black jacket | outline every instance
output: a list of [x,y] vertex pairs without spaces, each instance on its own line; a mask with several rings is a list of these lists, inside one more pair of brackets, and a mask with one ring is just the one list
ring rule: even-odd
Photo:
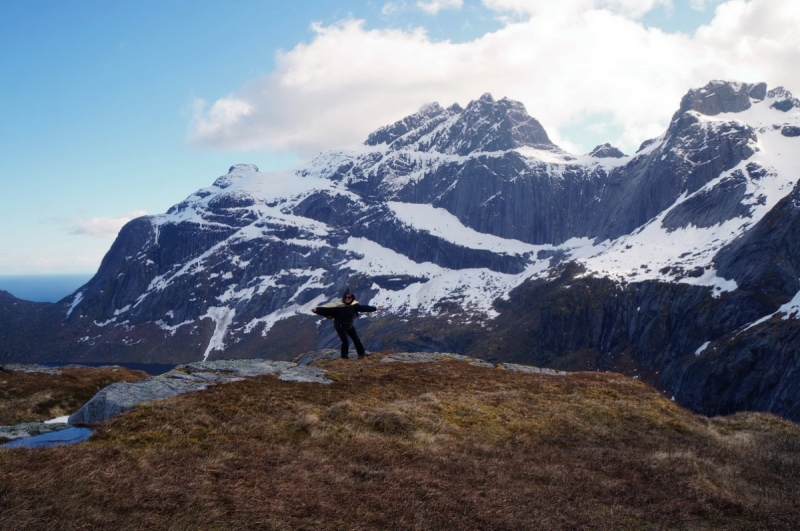
[[359,312],[372,312],[377,311],[377,307],[355,303],[350,305],[335,307],[320,307],[316,308],[316,314],[323,316],[329,316],[334,318],[334,325],[338,328],[342,328],[346,329],[353,326],[353,321]]

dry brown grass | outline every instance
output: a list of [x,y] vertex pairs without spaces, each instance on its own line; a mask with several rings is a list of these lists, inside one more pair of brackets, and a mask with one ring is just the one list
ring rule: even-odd
[[85,368],[63,369],[60,376],[41,373],[28,373],[16,371],[0,371],[0,425],[11,425],[28,422],[39,422],[74,413],[103,387],[119,381],[136,381],[149,375],[141,371],[135,371],[120,367],[113,368]]
[[105,424],[87,443],[53,449],[0,451],[0,529],[319,529],[342,530],[405,529],[520,530],[792,529],[800,517],[800,429],[796,425],[766,414],[743,414],[713,420],[688,414],[645,384],[614,374],[580,373],[560,378],[473,367],[465,363],[383,364],[372,358],[362,361],[333,361],[326,366],[335,383],[329,386],[283,382],[269,376],[225,385],[140,407]]

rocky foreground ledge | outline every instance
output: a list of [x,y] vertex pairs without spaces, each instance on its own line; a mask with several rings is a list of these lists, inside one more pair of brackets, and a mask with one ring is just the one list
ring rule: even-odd
[[101,390],[77,412],[67,418],[70,425],[94,424],[102,422],[131,409],[139,403],[168,398],[189,392],[203,390],[210,386],[270,374],[277,374],[280,380],[326,384],[333,382],[324,377],[324,370],[291,362],[275,361],[260,359],[245,359],[243,360],[227,360],[207,361],[178,366],[165,374],[131,383],[115,383]]
[[67,416],[76,411],[101,389],[118,382],[134,382],[149,377],[146,373],[115,365],[95,367],[72,364],[53,367],[31,364],[0,363],[0,444],[15,440],[61,431],[68,428]]
[[[69,425],[80,425],[100,423],[128,410],[140,403],[169,398],[188,392],[201,390],[210,386],[273,373],[282,381],[328,384],[333,382],[326,377],[326,370],[310,365],[315,362],[325,360],[335,361],[341,357],[338,350],[329,349],[309,352],[290,362],[255,359],[206,361],[179,366],[165,374],[132,383],[117,383],[104,388],[77,412],[68,418]],[[451,353],[437,353],[402,352],[390,354],[382,358],[380,362],[400,362],[411,363],[453,360],[462,361],[479,366],[552,375],[565,375],[565,372],[507,363],[497,365],[478,359]]]
[[714,419],[691,413],[648,384],[621,374],[589,371],[556,376],[481,366],[479,361],[438,354],[381,354],[345,362],[325,353],[308,355],[306,369],[321,369],[332,384],[283,382],[279,372],[140,406],[96,427],[88,443],[48,450],[0,449],[0,531],[55,529],[112,529],[119,531],[150,529],[312,529],[360,531],[376,529],[452,530],[623,529],[767,531],[796,528],[800,515],[800,426],[768,414],[748,412]]
[[[0,427],[0,431],[5,439],[18,439],[65,428],[69,425],[91,425],[100,423],[131,409],[141,403],[164,399],[216,385],[264,375],[274,375],[281,381],[323,384],[329,384],[333,381],[327,377],[325,369],[311,365],[318,362],[335,361],[341,356],[338,350],[329,349],[309,352],[298,357],[292,362],[252,359],[205,361],[179,366],[167,373],[133,382],[116,382],[102,389],[75,413],[68,417],[67,423],[30,423],[22,425]],[[461,361],[476,366],[558,376],[567,374],[562,371],[508,363],[496,365],[483,360],[452,353],[399,352],[386,355],[379,360],[383,363],[423,363],[447,361]],[[3,365],[4,370],[58,374],[60,369],[29,365]]]

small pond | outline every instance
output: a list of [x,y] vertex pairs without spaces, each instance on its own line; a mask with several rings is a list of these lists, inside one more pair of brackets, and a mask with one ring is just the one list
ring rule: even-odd
[[2,444],[4,448],[13,448],[24,447],[28,448],[43,447],[72,444],[84,441],[90,436],[93,431],[89,428],[77,427],[70,427],[65,429],[46,433],[39,435],[18,439]]

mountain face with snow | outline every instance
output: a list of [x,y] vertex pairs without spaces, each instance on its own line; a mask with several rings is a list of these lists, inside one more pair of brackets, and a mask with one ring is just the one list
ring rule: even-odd
[[716,81],[686,94],[663,136],[647,141],[631,156],[606,143],[583,155],[572,155],[553,144],[542,126],[518,102],[486,95],[464,107],[427,104],[417,113],[371,133],[363,145],[329,151],[294,170],[262,173],[253,165],[240,164],[162,215],[142,217],[125,225],[92,281],[56,305],[36,305],[0,295],[0,356],[7,361],[107,361],[182,362],[221,357],[263,356],[283,359],[337,342],[331,327],[310,314],[310,310],[351,288],[362,302],[385,306],[387,311],[359,320],[367,349],[445,350],[566,369],[613,369],[650,380],[685,405],[709,414],[759,408],[800,420],[800,351],[798,345],[800,298],[800,102],[782,87]]

